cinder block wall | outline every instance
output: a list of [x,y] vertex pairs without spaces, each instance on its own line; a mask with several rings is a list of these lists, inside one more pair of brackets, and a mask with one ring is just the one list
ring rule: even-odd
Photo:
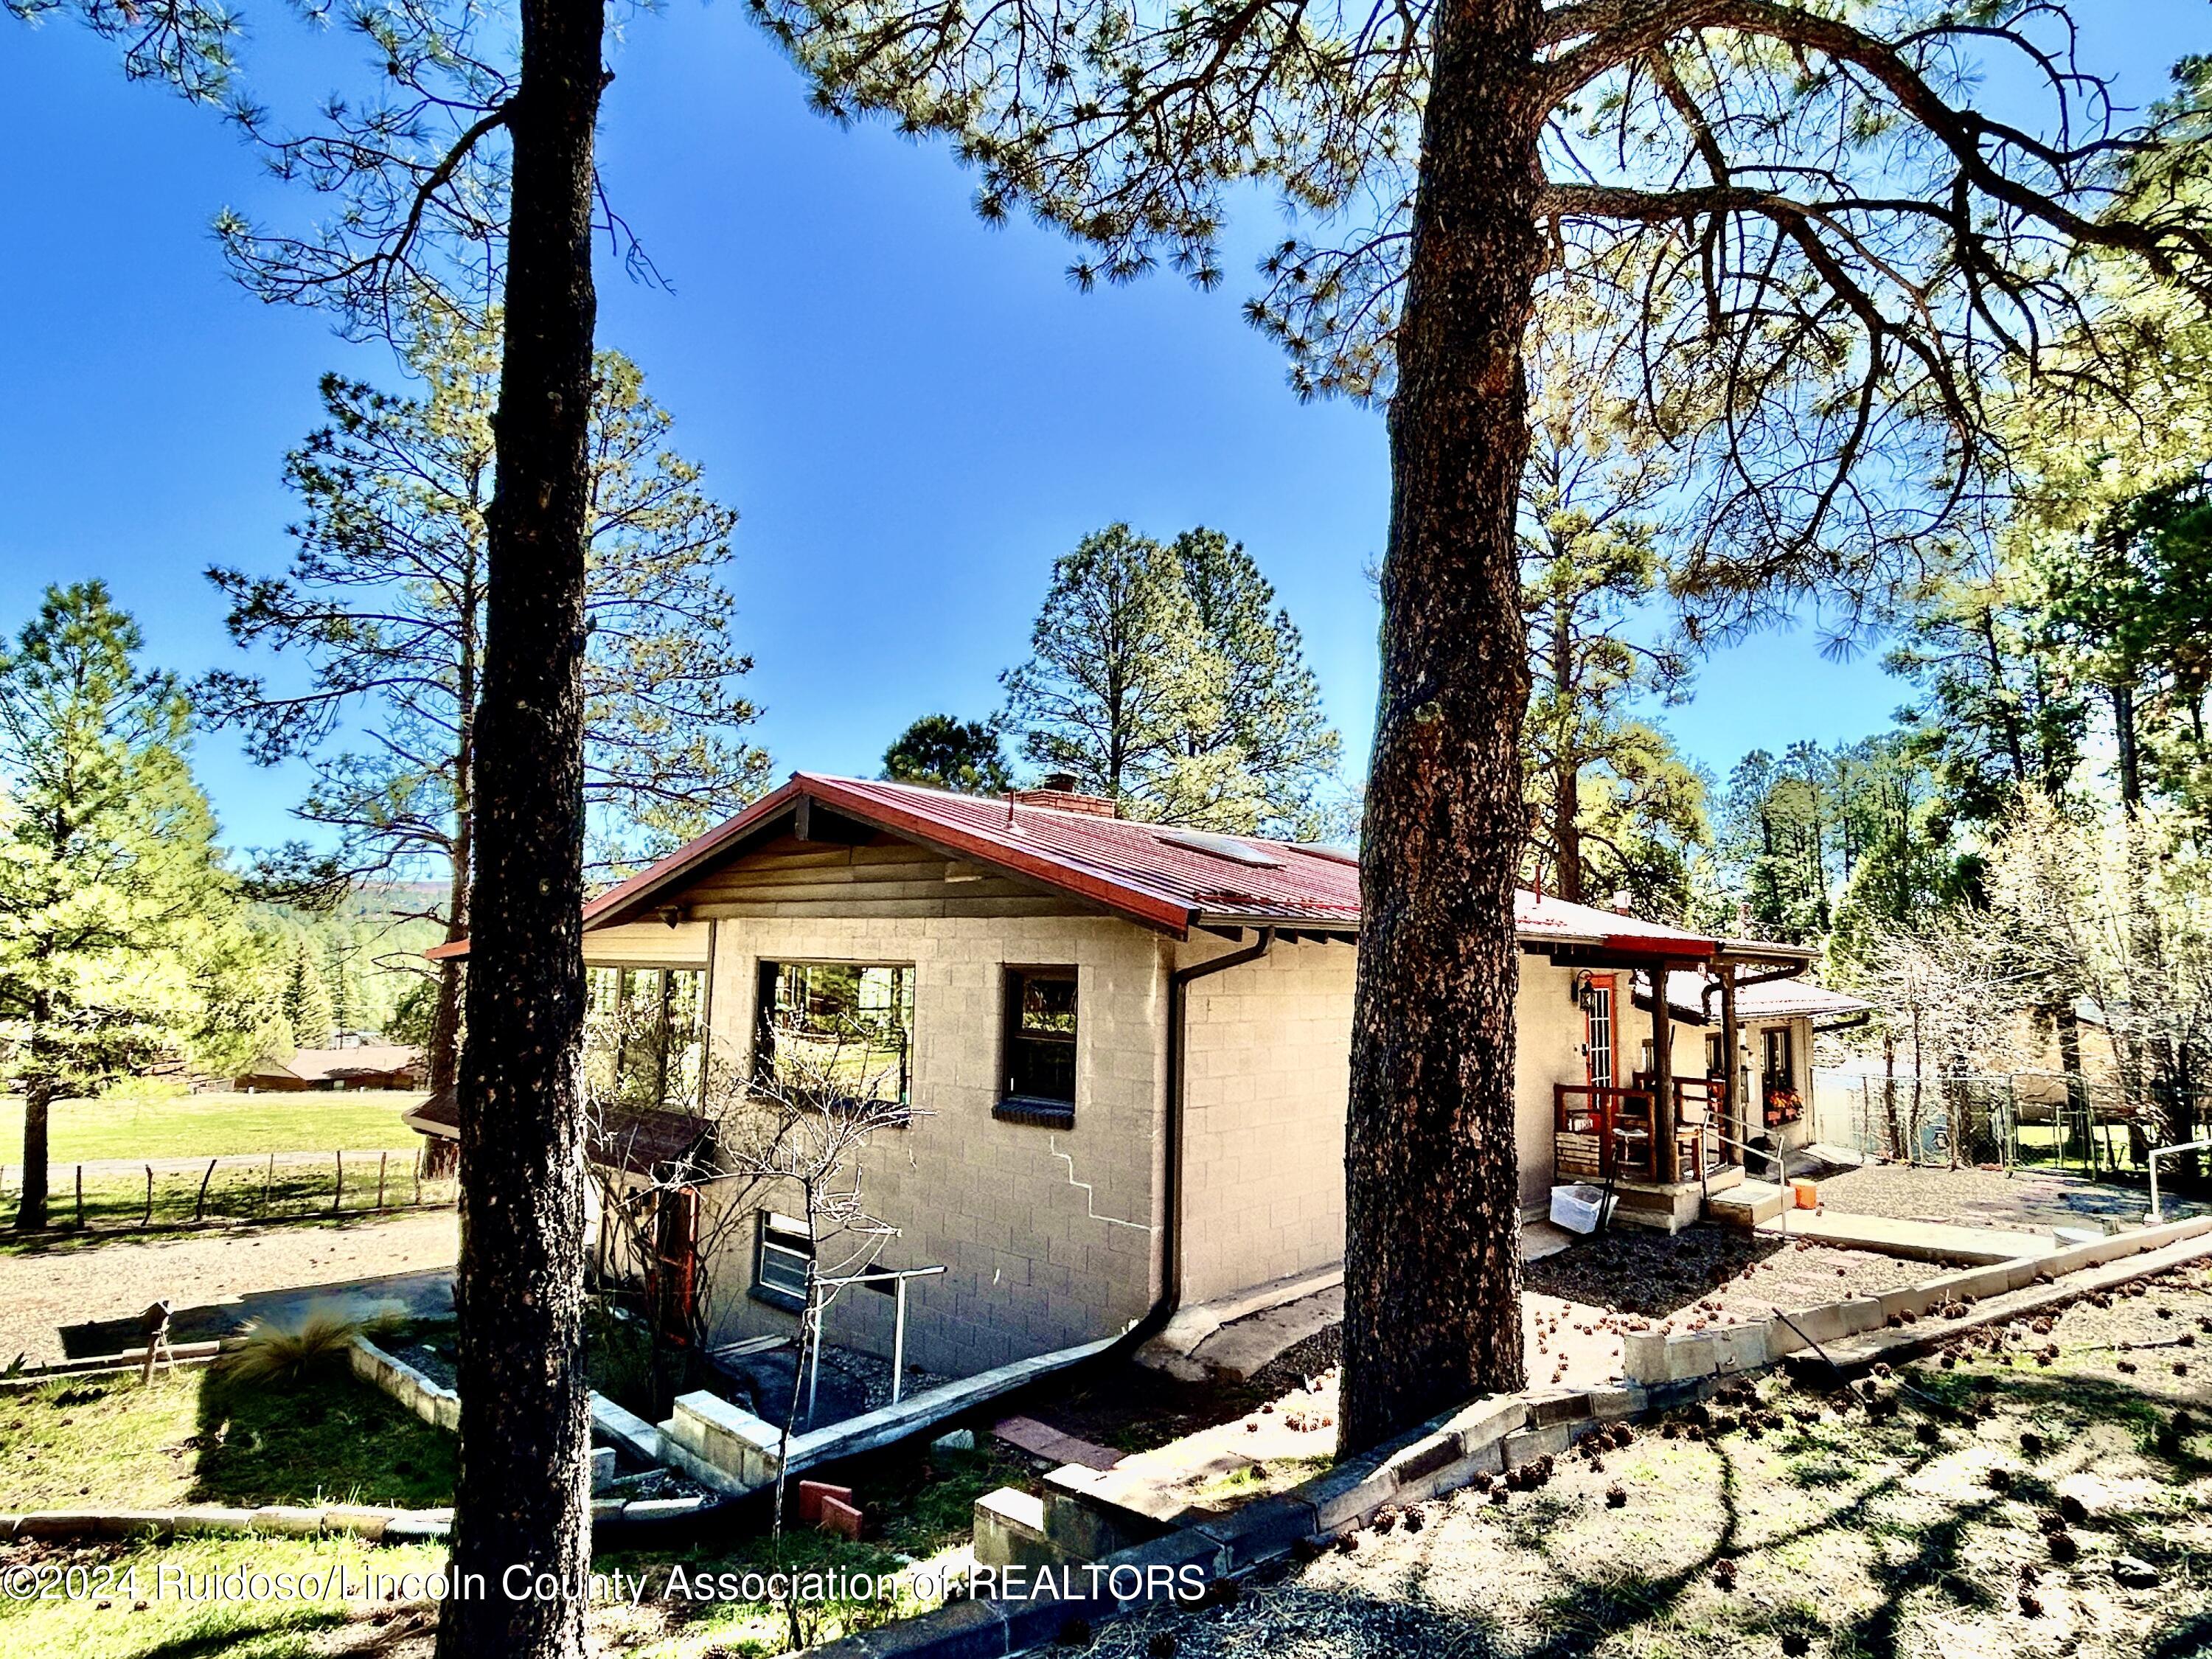
[[[913,1102],[921,1115],[908,1128],[878,1131],[863,1153],[862,1188],[869,1212],[899,1230],[876,1258],[884,1267],[945,1264],[949,1273],[910,1286],[907,1352],[911,1364],[954,1376],[1116,1332],[1145,1313],[1157,1292],[1160,1128],[1164,1109],[1166,941],[1135,926],[1103,916],[993,918],[749,919],[716,921],[711,1023],[717,1056],[741,1066],[750,1062],[760,961],[911,963],[915,969]],[[1006,965],[1074,965],[1079,970],[1078,1097],[1073,1129],[1059,1130],[997,1119]],[[717,1341],[795,1328],[795,1317],[749,1297],[754,1235],[750,1224],[730,1226],[723,1260],[713,1263]],[[888,1354],[891,1334],[890,1298],[857,1287],[842,1291],[828,1320],[830,1340]],[[796,1200],[787,1193],[758,1201],[789,1212]]]
[[[1341,1259],[1344,1245],[1344,1148],[1356,951],[1349,944],[1278,944],[1266,957],[1190,983],[1186,1012],[1184,1302],[1199,1304],[1260,1283],[1330,1266]],[[1178,966],[1190,967],[1241,948],[1207,935],[1183,945]]]

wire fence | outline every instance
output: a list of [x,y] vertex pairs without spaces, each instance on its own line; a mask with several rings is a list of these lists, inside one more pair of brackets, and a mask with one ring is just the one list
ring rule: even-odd
[[[128,1232],[323,1218],[337,1218],[450,1206],[458,1199],[457,1180],[450,1171],[439,1172],[420,1146],[410,1150],[336,1151],[325,1154],[279,1153],[150,1161],[131,1168],[116,1160],[49,1167],[48,1222],[54,1230],[80,1232]],[[0,1166],[0,1203],[11,1213],[22,1194],[22,1167]]]
[[1844,1109],[1826,1111],[1820,1133],[1864,1154],[1905,1164],[2047,1168],[2092,1176],[2135,1180],[2146,1178],[2148,1153],[2179,1133],[2172,1127],[2205,1121],[2212,1100],[2198,1097],[2182,1109],[2149,1113],[2108,1084],[2042,1077],[1948,1073],[1933,1075],[1864,1076],[1841,1080]]

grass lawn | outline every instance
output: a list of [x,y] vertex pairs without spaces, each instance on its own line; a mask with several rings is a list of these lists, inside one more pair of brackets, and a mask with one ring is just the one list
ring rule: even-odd
[[160,1372],[143,1389],[135,1376],[62,1381],[0,1392],[0,1511],[17,1512],[83,1507],[162,1508],[189,1503],[251,1507],[272,1503],[348,1502],[410,1508],[436,1506],[450,1502],[456,1440],[407,1413],[391,1398],[337,1369],[300,1387],[232,1383],[207,1366]]
[[434,1623],[430,1610],[419,1606],[403,1611],[336,1597],[254,1600],[188,1599],[175,1593],[157,1594],[157,1576],[164,1567],[193,1577],[241,1571],[325,1576],[342,1567],[356,1581],[365,1572],[392,1576],[431,1573],[442,1566],[446,1552],[439,1547],[371,1547],[352,1540],[204,1536],[98,1553],[0,1544],[0,1566],[64,1565],[112,1570],[117,1593],[71,1600],[0,1600],[0,1653],[45,1659],[193,1659],[221,1654],[223,1659],[305,1659],[349,1643],[348,1626],[368,1626],[361,1634],[404,1641],[409,1630]]
[[[65,1166],[82,1161],[228,1156],[292,1152],[328,1153],[337,1150],[405,1149],[411,1155],[420,1138],[400,1122],[400,1114],[425,1098],[420,1092],[381,1091],[253,1094],[216,1092],[64,1101],[55,1105],[52,1117],[50,1155],[58,1188],[66,1178]],[[0,1098],[0,1164],[21,1158],[22,1106],[19,1098]]]

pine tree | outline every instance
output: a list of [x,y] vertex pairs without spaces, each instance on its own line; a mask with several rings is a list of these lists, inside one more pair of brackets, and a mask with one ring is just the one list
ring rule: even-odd
[[[328,375],[321,390],[330,422],[288,459],[287,477],[305,507],[290,568],[273,578],[216,567],[208,574],[231,605],[227,623],[240,645],[297,653],[309,665],[311,689],[272,690],[258,674],[219,672],[203,687],[210,717],[243,727],[253,757],[266,764],[305,757],[313,779],[298,815],[340,838],[323,875],[355,883],[428,872],[445,893],[419,911],[457,939],[469,933],[469,894],[476,865],[480,709],[484,679],[499,327],[427,316],[408,356],[422,393],[406,397]],[[672,449],[672,417],[648,397],[638,368],[615,352],[598,354],[589,434],[586,798],[599,872],[612,877],[681,842],[757,795],[765,783],[767,757],[742,737],[757,712],[735,688],[751,664],[729,641],[732,602],[721,582],[736,516],[701,491],[699,470]],[[447,963],[427,1061],[432,1088],[450,1086],[459,1049],[462,968]],[[374,743],[346,744],[362,713],[374,721]]]
[[1024,756],[1045,771],[1066,772],[1135,817],[1290,840],[1322,840],[1339,826],[1334,804],[1322,798],[1340,757],[1340,739],[1326,724],[1297,631],[1249,555],[1218,532],[1199,527],[1164,545],[1120,524],[1094,534],[1055,563],[1053,583],[1033,627],[1031,659],[1001,678],[1008,690],[1007,724],[1021,735]]
[[337,1028],[334,1001],[317,951],[305,937],[296,941],[289,969],[282,1011],[299,1046],[309,1048],[327,1048]]
[[67,1095],[88,1093],[167,1047],[184,1047],[201,1027],[196,967],[228,918],[235,894],[216,854],[214,817],[189,769],[189,707],[174,676],[139,666],[144,640],[131,617],[114,607],[102,583],[48,588],[38,612],[0,657],[0,1070],[25,1098],[22,1191],[15,1225],[25,1231],[46,1225],[48,1132],[52,1103]]
[[913,783],[969,793],[1002,794],[1013,785],[1002,750],[1000,729],[997,720],[963,721],[947,714],[930,714],[915,720],[884,751],[883,776],[885,780]]

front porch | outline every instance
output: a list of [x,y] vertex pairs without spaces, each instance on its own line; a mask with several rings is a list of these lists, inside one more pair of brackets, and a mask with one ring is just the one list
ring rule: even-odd
[[[1664,1093],[1648,1076],[1638,1075],[1629,1086],[1554,1085],[1554,1178],[1611,1188],[1616,1220],[1674,1233],[1702,1218],[1708,1200],[1744,1180],[1742,1165],[1727,1157],[1718,1125],[1725,1103],[1725,1085],[1711,1079],[1674,1079]],[[1671,1098],[1672,1111],[1658,1112],[1662,1098]]]

